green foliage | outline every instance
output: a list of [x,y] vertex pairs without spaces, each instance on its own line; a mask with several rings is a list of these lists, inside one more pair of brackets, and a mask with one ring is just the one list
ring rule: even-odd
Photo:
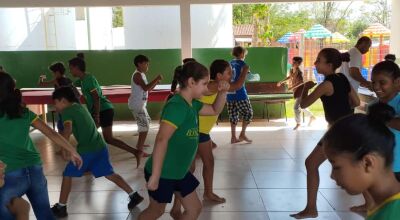
[[113,28],[119,27],[123,27],[123,11],[122,7],[114,7],[112,8],[113,16],[112,22],[113,24]]

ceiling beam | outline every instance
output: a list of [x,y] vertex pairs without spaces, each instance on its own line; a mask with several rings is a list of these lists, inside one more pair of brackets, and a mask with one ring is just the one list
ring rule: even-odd
[[[85,1],[79,0],[0,0],[0,7],[92,7],[115,6],[127,6],[150,5],[169,5],[192,4],[216,4],[245,3],[249,3],[284,2],[310,2],[321,1],[319,0],[259,0],[83,0]],[[338,1],[346,1],[344,0],[335,0]]]

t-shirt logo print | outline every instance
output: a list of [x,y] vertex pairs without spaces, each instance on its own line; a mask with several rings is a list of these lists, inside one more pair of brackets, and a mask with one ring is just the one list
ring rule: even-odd
[[197,138],[199,136],[198,129],[199,128],[192,128],[188,130],[186,134],[187,137],[195,137]]

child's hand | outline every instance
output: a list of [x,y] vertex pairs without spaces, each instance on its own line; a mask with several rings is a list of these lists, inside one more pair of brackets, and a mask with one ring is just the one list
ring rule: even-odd
[[71,155],[70,159],[73,164],[79,169],[81,169],[83,164],[83,162],[81,157],[76,151],[74,152],[69,153],[71,154]]
[[311,81],[306,81],[308,82],[304,83],[304,89],[309,89],[313,88],[316,84],[315,82]]
[[19,197],[16,197],[11,200],[11,201],[7,206],[7,207],[12,214],[18,217],[19,216],[29,216],[30,204],[25,200]]
[[147,186],[148,190],[153,191],[157,190],[158,188],[159,182],[159,178],[154,177],[156,176],[151,175],[147,184]]
[[279,87],[283,84],[280,82],[278,82],[277,85]]
[[4,177],[5,177],[4,175],[6,167],[6,163],[5,165],[1,160],[0,163],[0,186],[1,188],[4,184]]
[[219,81],[218,86],[218,91],[221,92],[226,92],[228,91],[230,87],[230,83],[229,83],[225,81]]

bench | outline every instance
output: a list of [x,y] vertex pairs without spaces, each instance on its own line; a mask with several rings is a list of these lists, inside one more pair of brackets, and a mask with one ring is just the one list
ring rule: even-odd
[[285,116],[287,122],[286,103],[288,100],[293,99],[293,93],[287,90],[287,87],[283,85],[279,87],[276,82],[246,82],[246,88],[250,102],[255,103],[253,102],[263,103],[263,118],[265,118],[265,109],[267,112],[267,119],[269,122],[269,117],[268,104],[280,104],[281,108],[280,109],[280,114],[282,118],[282,108],[283,108]]

